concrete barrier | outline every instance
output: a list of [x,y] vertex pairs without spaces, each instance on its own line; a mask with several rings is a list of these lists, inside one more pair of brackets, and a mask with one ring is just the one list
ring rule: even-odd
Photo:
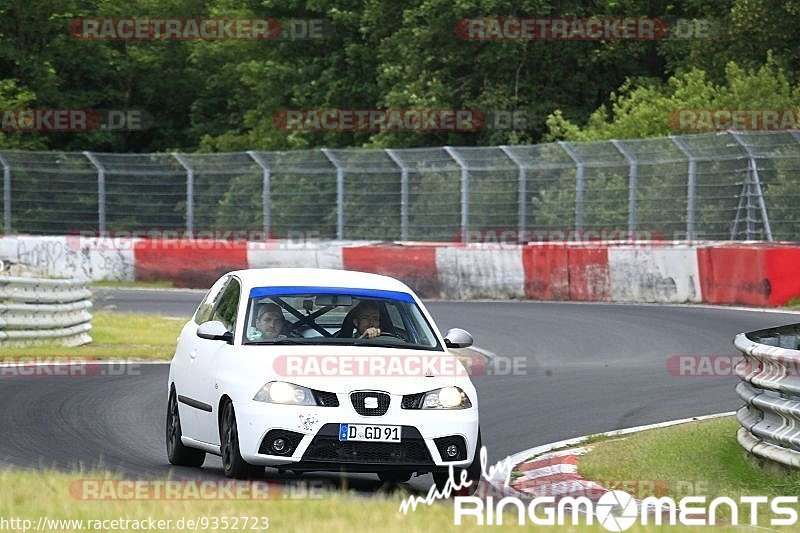
[[247,241],[223,241],[188,239],[147,240],[136,241],[134,248],[135,256],[135,277],[136,281],[172,280],[177,287],[209,287],[223,274],[229,271],[248,268]]
[[666,303],[701,302],[700,279],[696,249],[687,247],[661,248],[616,247],[608,249],[608,254],[611,294],[609,299],[620,302],[662,302]]
[[438,275],[437,248],[428,246],[393,244],[384,244],[357,246],[346,246],[342,248],[342,264],[344,269],[375,273],[395,277],[412,287],[421,297],[432,298],[441,297],[442,289]]
[[223,272],[242,268],[311,267],[356,270],[388,275],[401,279],[426,298],[525,298],[551,300],[735,304],[777,307],[800,295],[800,244],[704,243],[691,246],[661,242],[625,244],[579,243],[538,243],[523,245],[495,245],[452,243],[345,241],[294,242],[277,240],[262,242],[194,240],[102,239],[55,236],[15,236],[0,238],[0,260],[27,263],[52,276],[94,280],[173,280],[177,286],[206,288]]
[[0,239],[0,260],[27,265],[47,276],[76,279],[97,280],[133,281],[135,277],[134,270],[135,259],[133,250],[136,239],[107,240],[74,236],[5,236]]
[[781,244],[774,245],[734,244],[720,244],[713,246],[697,248],[700,276],[704,301],[709,303],[738,304],[761,306],[777,306],[784,305],[792,298],[800,295],[800,246]]
[[502,249],[463,247],[442,247],[435,249],[436,273],[442,297],[449,299],[467,299],[490,298],[494,299],[523,298],[525,294],[525,272],[520,249]]

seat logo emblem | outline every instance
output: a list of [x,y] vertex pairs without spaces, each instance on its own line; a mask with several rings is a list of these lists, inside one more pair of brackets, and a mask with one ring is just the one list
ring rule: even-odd
[[378,408],[378,399],[375,397],[365,397],[364,400],[364,408],[369,409],[374,409]]

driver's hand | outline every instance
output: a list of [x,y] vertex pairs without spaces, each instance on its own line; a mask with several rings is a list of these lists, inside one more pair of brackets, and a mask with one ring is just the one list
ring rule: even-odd
[[362,339],[367,338],[367,339],[376,337],[380,335],[382,331],[378,328],[374,327],[371,327],[367,329],[359,336],[359,339]]

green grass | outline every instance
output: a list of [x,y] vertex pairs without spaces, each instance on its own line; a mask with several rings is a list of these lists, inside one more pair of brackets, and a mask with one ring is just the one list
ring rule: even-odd
[[91,283],[91,287],[112,288],[174,288],[174,284],[172,280],[137,281],[118,281],[105,280],[101,281],[95,281]]
[[[746,459],[744,451],[735,439],[739,425],[734,416],[685,424],[673,427],[632,434],[623,439],[598,443],[579,462],[579,473],[588,479],[595,480],[609,484],[627,482],[631,485],[646,487],[652,482],[663,491],[658,496],[667,495],[677,499],[693,495],[706,496],[709,500],[718,496],[727,496],[735,499],[742,495],[775,497],[800,494],[800,472],[782,475],[768,473],[755,466]],[[652,494],[632,494],[638,498]]]
[[53,357],[93,358],[108,359],[113,358],[170,360],[174,352],[177,337],[186,321],[182,319],[170,318],[152,315],[125,313],[98,312],[93,315],[91,335],[94,341],[88,345],[72,348],[54,345],[43,345],[17,348],[5,347],[0,351],[0,359],[19,357]]
[[[99,520],[120,518],[135,519],[155,518],[165,520],[194,519],[201,518],[268,517],[270,531],[317,531],[350,533],[354,531],[373,531],[405,533],[412,531],[439,532],[453,527],[450,507],[445,505],[423,506],[405,516],[398,512],[401,496],[385,495],[367,499],[342,492],[323,493],[319,499],[293,499],[288,491],[281,494],[279,490],[274,493],[275,500],[230,500],[179,501],[149,500],[128,501],[110,500],[88,501],[75,498],[69,489],[76,480],[109,478],[108,474],[72,474],[49,472],[0,471],[0,484],[5,490],[0,491],[0,517],[18,517],[32,520],[35,525],[41,516],[57,519]],[[463,531],[482,531],[482,528],[466,527]],[[199,529],[203,531],[219,531],[223,527],[216,529]],[[248,527],[247,531],[264,531]],[[271,486],[267,494],[274,494]],[[179,531],[174,526],[169,530]]]
[[[230,525],[236,517],[267,517],[269,524],[267,531],[318,531],[328,533],[351,533],[355,531],[379,531],[383,533],[518,531],[590,532],[599,533],[608,531],[599,524],[570,526],[535,526],[529,522],[522,528],[518,525],[516,515],[505,514],[503,525],[476,526],[475,517],[466,517],[462,525],[454,526],[454,502],[438,501],[430,506],[422,504],[404,514],[399,511],[400,503],[408,494],[402,490],[391,492],[382,490],[370,496],[358,495],[341,490],[317,493],[315,498],[296,498],[298,493],[270,486],[268,500],[239,500],[235,499],[188,501],[142,499],[134,500],[118,500],[108,499],[91,501],[81,497],[81,480],[122,479],[107,473],[63,473],[51,471],[28,471],[0,470],[0,518],[18,518],[30,520],[34,528],[41,517],[63,520],[112,520],[116,519],[141,520],[148,519],[173,521],[171,531],[179,531],[174,524],[181,519],[218,519],[221,525],[226,518]],[[668,531],[709,531],[708,527],[691,529],[671,526]],[[654,530],[636,525],[627,531],[634,533]],[[197,529],[201,531],[223,531],[223,527]],[[58,531],[81,531],[74,525]],[[728,531],[732,528],[715,527],[714,531]],[[111,526],[104,531],[120,531]],[[266,531],[249,528],[245,531]]]
[[785,307],[788,307],[794,309],[800,309],[800,297],[792,297],[785,305]]

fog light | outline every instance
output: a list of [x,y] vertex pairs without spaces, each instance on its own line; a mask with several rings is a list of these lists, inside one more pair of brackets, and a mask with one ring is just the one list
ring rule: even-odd
[[453,458],[457,456],[459,451],[456,445],[450,444],[452,445],[447,446],[446,451],[446,453],[449,458]]
[[277,452],[283,452],[286,446],[286,441],[282,438],[278,438],[273,441],[272,446],[273,450]]

